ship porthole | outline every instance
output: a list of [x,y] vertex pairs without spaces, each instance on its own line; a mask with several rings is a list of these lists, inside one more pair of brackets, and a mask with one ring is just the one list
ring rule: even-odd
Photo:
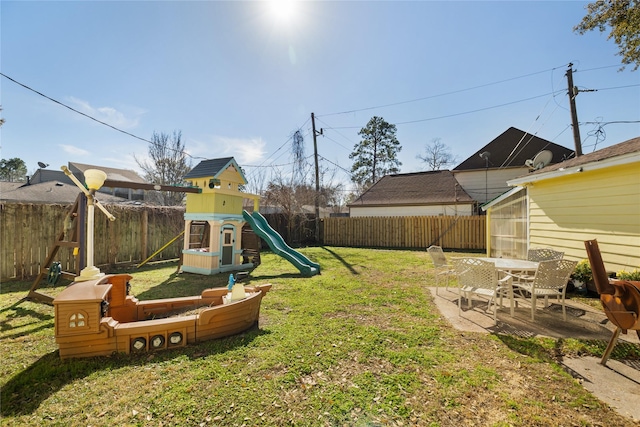
[[169,337],[169,343],[172,345],[177,345],[181,343],[183,339],[182,333],[178,332],[173,332]]
[[161,335],[157,335],[152,337],[150,343],[151,343],[151,347],[155,349],[158,349],[163,347],[165,343],[165,337]]
[[146,349],[146,339],[143,337],[139,337],[134,339],[131,345],[132,345],[132,349],[135,351],[141,351]]

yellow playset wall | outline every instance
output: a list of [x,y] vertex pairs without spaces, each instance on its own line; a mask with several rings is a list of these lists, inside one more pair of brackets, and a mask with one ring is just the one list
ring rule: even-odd
[[243,207],[243,198],[242,193],[229,194],[229,192],[218,191],[205,194],[187,194],[186,209],[186,213],[205,213],[232,214],[241,215]]
[[192,253],[184,252],[183,255],[183,265],[190,266],[196,268],[208,270],[214,269],[218,268],[219,262],[219,256],[204,256],[200,254],[196,253]]

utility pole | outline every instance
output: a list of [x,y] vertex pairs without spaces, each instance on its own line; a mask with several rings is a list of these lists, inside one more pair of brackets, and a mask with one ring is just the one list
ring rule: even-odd
[[572,123],[573,133],[575,148],[576,157],[581,156],[582,152],[581,141],[576,108],[575,98],[579,92],[577,88],[573,85],[572,68],[573,64],[569,62],[568,69],[566,74],[568,82],[568,92],[570,104],[570,108]]
[[322,135],[322,130],[318,133],[315,126],[315,117],[312,111],[311,116],[313,137],[314,147],[315,171],[315,186],[316,188],[314,200],[315,206],[315,239],[318,244],[320,243],[319,234],[319,194],[320,190],[319,179],[318,153],[317,148],[317,136],[318,134]]

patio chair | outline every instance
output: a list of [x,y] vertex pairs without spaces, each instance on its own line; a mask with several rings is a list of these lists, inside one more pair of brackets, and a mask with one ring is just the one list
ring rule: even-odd
[[452,266],[448,261],[441,247],[433,245],[429,247],[428,246],[427,250],[433,262],[434,266],[434,274],[436,281],[436,295],[438,294],[439,286],[439,282],[441,277],[446,277],[446,286],[448,290],[451,276],[455,275],[455,272]]
[[535,312],[537,308],[537,299],[544,296],[544,308],[548,307],[548,298],[555,296],[557,300],[562,306],[563,320],[566,321],[566,307],[565,300],[566,288],[571,274],[575,269],[578,261],[573,261],[561,259],[540,261],[535,274],[532,278],[529,276],[523,277],[511,274],[514,278],[514,293],[516,293],[521,297],[531,299],[531,321],[535,320]]
[[539,262],[542,261],[562,259],[564,255],[564,252],[557,251],[551,248],[535,248],[533,249],[529,249],[527,255],[527,260]]
[[621,332],[627,334],[627,330],[635,330],[640,339],[640,283],[620,280],[609,280],[598,245],[597,240],[588,240],[584,242],[596,287],[606,316],[616,328],[606,348],[600,363],[605,366]]
[[458,307],[460,316],[463,295],[467,299],[468,307],[471,308],[471,296],[475,294],[488,298],[487,311],[491,308],[492,300],[494,304],[493,316],[494,324],[497,324],[497,301],[498,297],[502,308],[502,299],[505,295],[509,298],[510,312],[513,317],[514,312],[512,280],[511,276],[507,276],[501,279],[494,263],[474,258],[457,258],[452,260],[459,284],[459,294]]

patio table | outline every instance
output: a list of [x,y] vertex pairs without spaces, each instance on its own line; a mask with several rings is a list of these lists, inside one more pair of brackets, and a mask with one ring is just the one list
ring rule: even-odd
[[537,262],[519,259],[483,257],[478,259],[494,263],[497,269],[503,271],[512,272],[516,271],[521,273],[534,275],[538,268],[539,263]]

